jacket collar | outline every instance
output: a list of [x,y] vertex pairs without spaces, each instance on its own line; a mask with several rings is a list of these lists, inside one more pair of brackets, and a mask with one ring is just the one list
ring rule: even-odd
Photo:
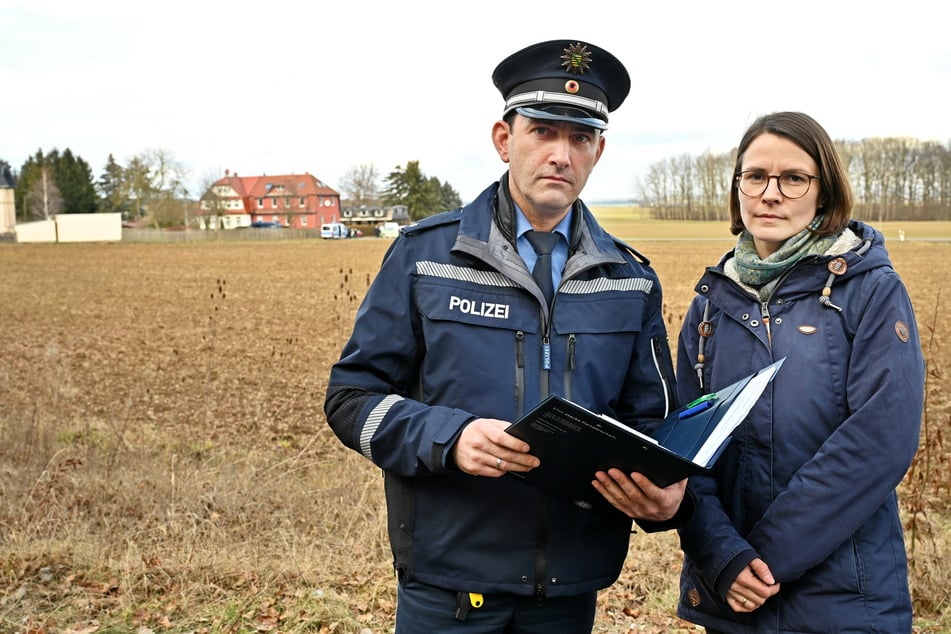
[[[515,204],[511,197],[508,181],[509,172],[505,172],[500,179],[494,206],[494,220],[502,235],[514,246],[517,238],[516,231],[516,217]],[[576,200],[572,208],[572,215],[571,240],[569,253],[574,252],[580,244],[583,224],[584,220],[580,201]]]
[[[459,231],[452,249],[470,254],[495,266],[525,268],[515,246],[515,206],[507,185],[508,175],[507,171],[499,181],[489,186],[474,200],[461,210]],[[571,241],[569,252],[569,266],[566,270],[566,275],[581,269],[603,264],[619,264],[625,261],[619,248],[629,251],[646,265],[650,262],[628,246],[620,244],[600,226],[580,199],[574,202]]]

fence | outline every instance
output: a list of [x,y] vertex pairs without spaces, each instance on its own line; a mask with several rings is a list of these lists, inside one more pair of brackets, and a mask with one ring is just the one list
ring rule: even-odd
[[260,241],[273,240],[304,239],[320,239],[320,229],[301,229],[287,228],[283,229],[267,228],[248,228],[229,230],[182,230],[174,231],[144,228],[122,228],[122,242],[140,242],[163,243]]

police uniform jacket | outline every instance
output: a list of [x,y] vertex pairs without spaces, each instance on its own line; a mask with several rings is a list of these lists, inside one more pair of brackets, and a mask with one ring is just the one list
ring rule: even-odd
[[[476,477],[464,474],[452,463],[451,449],[466,423],[480,416],[513,422],[552,391],[644,430],[672,408],[675,391],[658,279],[648,263],[606,233],[580,201],[575,204],[570,254],[550,312],[514,245],[515,210],[506,189],[507,175],[467,206],[407,226],[393,243],[357,314],[353,334],[331,372],[325,408],[330,426],[345,445],[360,452],[384,471],[389,536],[397,570],[432,585],[458,591],[566,596],[603,588],[616,581],[627,551],[632,522],[622,514],[593,512],[550,499],[513,477]],[[642,523],[647,531],[669,526]]]
[[[768,301],[762,302],[725,274],[723,264],[708,269],[699,282],[678,342],[678,391],[686,400],[726,385],[785,356],[783,366],[721,456],[710,475],[691,477],[688,485],[697,500],[695,514],[679,532],[685,554],[678,614],[720,632],[883,632],[910,632],[912,618],[906,559],[896,491],[917,449],[923,404],[924,366],[914,314],[906,289],[890,263],[881,233],[854,220],[848,229],[857,237],[847,251],[802,259],[786,273]],[[781,591],[752,613],[735,614],[723,599],[737,573],[756,556],[764,560],[781,586]],[[701,339],[704,347],[702,364],[697,364]]]

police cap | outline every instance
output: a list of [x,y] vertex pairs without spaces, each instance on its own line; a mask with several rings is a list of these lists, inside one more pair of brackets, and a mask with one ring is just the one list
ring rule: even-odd
[[607,51],[591,44],[575,40],[552,40],[531,45],[509,56],[498,65],[493,73],[493,81],[505,100],[503,117],[513,110],[529,118],[570,121],[602,130],[607,128],[608,113],[620,106],[630,92],[630,77],[622,63]]

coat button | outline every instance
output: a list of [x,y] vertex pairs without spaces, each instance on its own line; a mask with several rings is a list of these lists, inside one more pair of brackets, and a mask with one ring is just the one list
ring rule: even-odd
[[839,257],[832,260],[828,263],[828,270],[835,275],[839,276],[845,274],[848,268],[845,258]]

